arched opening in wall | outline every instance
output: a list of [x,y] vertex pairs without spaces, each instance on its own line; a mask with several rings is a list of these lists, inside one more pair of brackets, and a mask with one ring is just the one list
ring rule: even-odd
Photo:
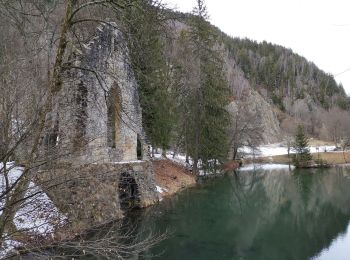
[[80,82],[77,87],[77,89],[75,95],[76,106],[75,119],[75,125],[76,135],[74,139],[73,146],[77,149],[81,148],[86,142],[85,137],[86,133],[86,129],[88,114],[87,110],[88,104],[88,90],[86,85],[82,82]]
[[140,196],[138,186],[135,180],[130,174],[125,172],[126,173],[122,173],[120,178],[118,187],[119,193],[120,206],[123,211],[126,211],[140,207]]
[[77,90],[75,94],[75,100],[77,108],[75,116],[76,116],[75,128],[76,134],[74,141],[74,147],[78,148],[82,147],[85,143],[84,140],[86,128],[87,119],[88,115],[87,109],[88,105],[88,90],[86,86],[82,81],[78,85]]
[[58,134],[55,132],[51,131],[47,133],[46,133],[43,139],[43,143],[45,146],[47,150],[49,150],[55,148],[58,143],[59,137],[58,139]]
[[107,99],[107,141],[108,147],[115,148],[120,138],[121,118],[121,111],[122,105],[121,92],[119,87],[115,82],[109,91]]
[[142,148],[142,144],[140,138],[139,134],[138,136],[137,134],[137,160],[142,160],[143,154]]
[[[59,125],[58,114],[57,114],[52,127],[48,129],[44,136],[42,140],[42,142],[47,151],[49,151],[56,147],[58,145],[59,139],[59,134],[58,136],[59,129]],[[52,116],[51,118],[50,116],[49,120],[53,120]]]

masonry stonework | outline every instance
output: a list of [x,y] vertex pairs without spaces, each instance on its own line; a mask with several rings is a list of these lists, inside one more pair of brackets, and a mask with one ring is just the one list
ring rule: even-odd
[[[60,156],[56,159],[54,164],[48,165],[38,176],[38,182],[43,183],[47,180],[55,180],[64,181],[65,185],[59,185],[60,189],[49,189],[42,185],[46,191],[59,208],[67,213],[72,220],[84,219],[83,223],[100,223],[119,217],[123,214],[120,203],[121,193],[128,190],[137,196],[138,207],[145,207],[158,201],[152,165],[149,160],[144,131],[142,125],[142,113],[139,101],[138,86],[130,62],[126,43],[121,32],[111,25],[101,25],[92,41],[83,46],[81,50],[75,52],[73,67],[66,76],[62,92],[57,100],[56,105],[51,115],[52,126],[48,132],[47,140],[54,140],[54,142],[46,142],[46,152],[49,157],[53,151],[59,151]],[[129,187],[120,185],[121,177],[127,175],[132,180]]]
[[[73,72],[68,75],[61,95],[60,105],[57,109],[58,122],[58,137],[60,141],[59,146],[69,154],[65,159],[71,162],[79,164],[94,161],[102,162],[131,161],[141,159],[147,159],[147,148],[145,144],[145,136],[142,125],[142,114],[139,101],[138,86],[129,59],[127,46],[120,31],[111,26],[104,25],[98,28],[96,37],[79,51],[76,54]],[[137,152],[138,138],[142,153],[138,156]]]
[[121,207],[121,198],[120,189],[122,180],[122,174],[126,173],[132,177],[135,181],[137,186],[137,199],[136,203],[133,207],[140,208],[149,206],[157,202],[159,198],[155,190],[152,163],[149,161],[141,161],[132,163],[110,163],[88,164],[77,166],[60,164],[54,169],[39,172],[37,181],[44,184],[46,180],[50,179],[50,188],[44,189],[46,193],[59,209],[66,214],[72,225],[79,228],[85,228],[94,225],[102,224],[122,217],[124,213]]

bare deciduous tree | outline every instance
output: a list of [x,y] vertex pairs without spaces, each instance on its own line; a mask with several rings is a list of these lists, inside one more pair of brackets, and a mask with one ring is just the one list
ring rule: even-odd
[[333,108],[328,111],[329,112],[324,113],[323,118],[323,119],[328,130],[328,135],[329,139],[333,141],[337,148],[340,144],[342,139],[347,138],[349,133],[350,125],[350,114],[348,111],[342,110],[338,108]]
[[[42,2],[38,1],[0,0],[0,31],[1,35],[0,62],[0,154],[0,176],[4,182],[4,188],[0,190],[0,244],[9,236],[14,237],[23,235],[15,228],[14,219],[17,211],[44,192],[40,189],[28,194],[39,166],[51,163],[66,151],[57,151],[48,158],[41,152],[43,144],[53,141],[46,139],[45,134],[53,130],[55,126],[55,108],[62,85],[68,80],[67,75],[74,70],[85,70],[74,63],[74,54],[85,42],[91,38],[97,26],[101,23],[116,26],[109,21],[117,18],[127,5],[132,5],[136,2],[132,0],[100,1],[90,1],[64,0]],[[151,245],[155,240],[145,240],[145,244],[140,243],[127,246],[112,238],[105,237],[94,241],[102,247],[93,248],[93,254],[109,257],[120,249],[124,253],[141,250],[143,246]],[[21,173],[15,180],[11,180],[10,172],[19,167],[9,163],[14,160],[22,166]],[[90,246],[89,242],[83,243],[66,243],[67,247],[76,248],[82,251]],[[40,239],[40,247],[51,246]],[[63,242],[58,240],[50,243],[56,246]],[[98,72],[90,70],[88,72],[96,76]],[[111,241],[103,246],[101,241]]]
[[232,121],[228,131],[230,143],[230,159],[236,159],[238,155],[239,149],[244,147],[244,146],[248,147],[252,150],[256,150],[257,146],[262,142],[262,138],[263,128],[261,122],[261,115],[257,112],[251,110],[250,105],[243,102],[237,102],[235,103],[231,103],[229,107],[229,111],[232,117]]

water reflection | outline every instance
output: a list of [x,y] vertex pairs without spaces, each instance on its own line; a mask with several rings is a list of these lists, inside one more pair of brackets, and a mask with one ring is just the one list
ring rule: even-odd
[[[172,236],[147,254],[161,254],[160,259],[311,259],[342,259],[340,253],[337,256],[337,250],[331,252],[326,250],[341,234],[348,234],[348,226],[350,215],[350,169],[335,168],[324,170],[292,170],[287,169],[269,170],[257,170],[233,173],[229,176],[206,182],[201,187],[189,190],[173,198],[166,200],[160,205],[147,211],[138,219],[140,224],[144,228],[150,228],[156,232],[163,232],[167,229],[173,231]],[[342,250],[350,256],[350,248]],[[347,236],[342,245],[350,240]],[[143,259],[151,258],[147,256]]]
[[349,259],[349,255],[350,235],[350,225],[349,225],[345,233],[341,234],[334,240],[332,242],[331,246],[321,251],[321,253],[313,258],[311,259],[314,260],[330,260],[334,259],[339,260],[347,260]]

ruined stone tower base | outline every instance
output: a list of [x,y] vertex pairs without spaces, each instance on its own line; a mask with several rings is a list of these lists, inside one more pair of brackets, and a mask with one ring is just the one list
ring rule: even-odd
[[[85,228],[106,223],[122,217],[127,210],[134,208],[143,208],[158,202],[159,198],[154,181],[154,175],[151,161],[136,161],[127,163],[111,163],[87,164],[79,167],[75,167],[70,165],[58,165],[53,169],[39,172],[37,181],[53,202],[63,213],[67,214],[68,220],[76,227],[81,228]],[[49,183],[49,187],[44,184]]]

